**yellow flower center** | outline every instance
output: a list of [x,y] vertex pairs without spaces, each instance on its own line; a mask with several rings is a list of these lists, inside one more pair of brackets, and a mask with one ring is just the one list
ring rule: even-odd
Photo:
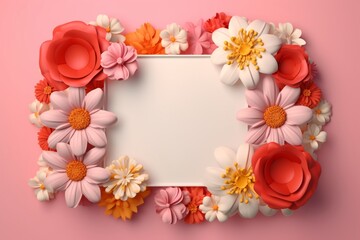
[[190,203],[188,206],[189,211],[193,214],[197,212],[198,211],[198,207],[193,203]]
[[173,36],[170,36],[170,40],[171,42],[175,42],[176,40],[177,39]]
[[215,205],[211,208],[215,211],[218,211],[219,207],[218,205]]
[[105,29],[108,34],[111,30],[110,26],[107,26],[109,27],[105,27],[107,28]]
[[307,97],[311,96],[311,92],[310,89],[305,89],[303,90],[303,94],[306,98]]
[[71,111],[69,117],[68,116],[68,121],[73,129],[77,130],[81,130],[87,128],[91,121],[90,115],[88,111],[84,109],[80,108],[76,108]]
[[308,138],[313,141],[317,138],[313,135],[312,135]]
[[287,116],[285,111],[282,107],[275,105],[276,106],[271,106],[266,109],[263,116],[264,119],[266,124],[270,127],[273,128],[278,128],[282,126],[283,126],[287,119]]
[[47,85],[48,86],[44,87],[43,92],[44,94],[49,95],[51,94],[52,90],[51,86]]
[[258,71],[259,67],[257,64],[257,59],[262,57],[261,53],[266,51],[266,49],[262,47],[264,44],[261,38],[257,38],[258,34],[256,31],[252,30],[248,31],[241,29],[237,36],[231,37],[231,42],[225,41],[224,44],[224,51],[230,51],[227,57],[228,61],[227,64],[230,65],[237,61],[240,69],[243,70],[245,66],[249,66],[251,62]]
[[40,184],[39,188],[42,190],[45,190],[46,189],[44,185],[45,184]]
[[87,170],[86,166],[80,161],[76,160],[72,160],[67,164],[66,169],[67,176],[68,176],[70,180],[75,181],[80,181],[86,176]]
[[224,181],[224,185],[220,188],[223,190],[228,190],[228,194],[232,195],[234,194],[241,195],[240,202],[245,202],[247,205],[249,201],[248,199],[252,199],[254,197],[253,192],[255,194],[255,198],[259,198],[254,189],[255,177],[253,174],[252,168],[251,167],[247,169],[241,168],[239,168],[238,164],[234,162],[234,168],[227,167],[226,171],[222,176],[222,178],[227,179]]
[[314,112],[318,115],[320,115],[322,113],[320,109],[318,109]]

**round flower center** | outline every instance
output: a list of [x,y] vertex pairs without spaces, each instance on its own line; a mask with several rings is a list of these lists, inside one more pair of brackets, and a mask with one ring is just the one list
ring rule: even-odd
[[111,32],[111,29],[109,25],[108,27],[105,28],[107,29],[105,29],[107,33]]
[[317,138],[313,135],[312,135],[308,138],[313,141]]
[[117,59],[117,63],[120,65],[121,65],[125,62],[124,61],[122,57],[120,57]]
[[43,92],[44,94],[49,95],[52,93],[52,89],[51,86],[48,85],[44,87]]
[[285,110],[281,107],[276,105],[275,106],[271,106],[266,109],[263,116],[264,119],[266,124],[270,127],[273,128],[278,128],[282,126],[283,126],[286,121],[287,117]]
[[224,185],[220,188],[223,190],[228,190],[227,193],[231,195],[235,194],[240,195],[241,195],[240,202],[245,202],[247,205],[249,201],[248,199],[252,199],[254,197],[253,193],[255,194],[255,198],[259,198],[254,189],[255,178],[251,167],[247,169],[241,168],[239,168],[238,163],[234,163],[234,168],[227,167],[226,171],[222,176],[222,178],[227,179],[224,181]]
[[320,109],[318,109],[314,112],[318,115],[320,115],[322,113]]
[[80,181],[86,176],[87,170],[86,166],[80,161],[77,160],[73,160],[69,162],[66,167],[66,172],[69,179],[73,181]]
[[311,96],[311,92],[310,89],[305,89],[303,90],[303,94],[306,98],[307,97]]
[[256,31],[252,30],[248,31],[241,29],[237,36],[231,37],[231,42],[225,41],[224,44],[224,51],[231,51],[227,56],[228,61],[227,64],[230,65],[237,61],[240,69],[243,70],[245,66],[249,66],[251,62],[258,71],[259,67],[257,64],[257,59],[262,57],[261,53],[266,51],[266,49],[262,47],[264,44],[260,38],[257,38],[258,34]]
[[215,211],[218,211],[219,207],[218,205],[215,205],[211,208]]
[[174,43],[176,40],[177,39],[173,36],[170,36],[170,41]]
[[189,211],[193,214],[197,212],[198,210],[198,208],[196,204],[192,203],[191,202],[188,206]]
[[46,189],[44,185],[45,184],[40,184],[39,188],[42,190],[45,190]]
[[91,121],[90,115],[88,111],[84,109],[80,108],[76,108],[71,111],[69,117],[68,116],[68,121],[73,129],[77,130],[81,130],[87,128]]

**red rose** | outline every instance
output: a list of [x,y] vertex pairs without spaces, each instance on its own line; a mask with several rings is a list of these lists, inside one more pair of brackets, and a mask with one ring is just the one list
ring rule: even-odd
[[276,143],[269,143],[258,148],[253,156],[252,165],[256,181],[254,186],[255,190],[269,207],[276,209],[280,209],[289,208],[293,210],[299,208],[307,202],[316,190],[321,171],[320,165],[305,151],[302,146],[284,145],[280,145]]
[[286,85],[296,88],[300,86],[302,82],[306,82],[312,79],[312,74],[311,65],[309,62],[308,56],[303,47],[296,45],[283,45],[277,53],[275,57],[278,63],[278,71],[273,74],[273,76],[281,89]]
[[211,33],[215,31],[216,29],[224,27],[224,28],[228,28],[229,22],[231,18],[231,16],[226,15],[226,14],[222,12],[220,13],[216,13],[216,16],[212,18],[207,20],[203,25],[204,30]]
[[106,30],[78,21],[74,21],[56,27],[53,32],[53,39],[42,44],[40,50],[40,68],[43,75],[56,87],[61,91],[69,86],[74,87],[82,87],[87,85],[90,81],[95,80],[101,81],[106,79],[107,76],[102,72],[102,68],[100,64],[101,57],[101,53],[106,50],[109,45],[108,41],[105,38],[106,34]]

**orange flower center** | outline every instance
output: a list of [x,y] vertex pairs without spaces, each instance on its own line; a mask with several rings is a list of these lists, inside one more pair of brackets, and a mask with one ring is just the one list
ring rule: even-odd
[[52,89],[51,86],[47,85],[48,86],[44,87],[43,92],[44,94],[49,95],[52,93]]
[[170,40],[171,42],[175,42],[176,40],[177,39],[173,36],[170,36]]
[[75,181],[80,181],[86,176],[87,170],[86,166],[80,161],[76,160],[72,160],[67,164],[66,169],[67,176],[68,176],[70,180]]
[[211,208],[215,211],[218,211],[219,207],[218,205],[215,205]]
[[320,115],[322,113],[320,109],[318,109],[315,111],[317,115]]
[[311,92],[310,89],[305,89],[303,90],[303,94],[306,98],[307,97],[311,96]]
[[313,141],[317,138],[313,135],[312,135],[308,138]]
[[188,206],[189,211],[193,214],[197,212],[198,210],[198,208],[196,204],[192,203],[191,202]]
[[276,105],[275,106],[271,106],[266,109],[263,116],[264,119],[266,124],[270,127],[273,128],[278,128],[282,126],[283,126],[286,121],[287,117],[285,110],[281,107]]
[[90,115],[88,111],[84,109],[80,108],[76,108],[71,111],[69,117],[68,116],[68,121],[73,129],[77,130],[81,130],[87,128],[91,121]]
[[107,29],[105,29],[108,34],[111,30],[109,25],[108,27],[105,28]]
[[46,189],[44,185],[45,184],[40,184],[39,188],[42,190],[45,190]]

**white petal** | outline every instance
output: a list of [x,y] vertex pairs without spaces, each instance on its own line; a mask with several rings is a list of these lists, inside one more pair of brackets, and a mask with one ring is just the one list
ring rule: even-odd
[[295,39],[299,39],[301,37],[302,33],[303,32],[299,29],[295,29],[291,34],[291,37]]
[[235,152],[232,150],[226,147],[219,147],[215,149],[214,154],[216,160],[220,167],[221,167],[224,169],[228,168],[226,167],[231,167],[234,165],[235,157]]
[[219,47],[220,48],[215,49],[211,56],[211,61],[213,64],[220,65],[220,64],[222,65],[227,63],[227,57],[230,52],[231,51],[224,51],[223,48]]
[[237,64],[236,65],[235,63],[230,65],[226,64],[223,67],[220,74],[220,80],[225,84],[229,85],[233,85],[238,81],[239,77],[239,73],[240,71]]
[[293,213],[293,211],[289,209],[281,209],[282,214],[285,216],[291,216]]
[[245,30],[248,26],[247,20],[245,18],[237,16],[233,16],[230,21],[229,24],[229,32],[230,36],[238,36],[239,31],[240,29],[244,29]]
[[306,44],[306,41],[304,39],[298,38],[294,38],[296,39],[292,39],[292,43],[295,44],[300,45],[298,46],[302,46]]
[[212,39],[213,41],[217,46],[222,48],[224,46],[224,42],[226,41],[229,42],[230,40],[230,34],[228,29],[224,28],[220,28],[216,30],[215,30],[212,35]]
[[240,168],[248,169],[250,167],[251,163],[251,161],[254,151],[253,147],[249,144],[241,144],[238,149],[237,152],[236,156],[236,160],[239,165]]
[[327,133],[325,131],[321,131],[316,137],[316,140],[323,143],[326,142],[327,137]]
[[248,204],[242,203],[240,201],[239,206],[239,211],[241,216],[245,218],[254,218],[257,214],[259,209],[258,204],[259,206],[259,200],[254,198],[251,199],[250,198]]
[[246,67],[242,70],[239,70],[239,75],[240,79],[246,88],[250,90],[255,89],[260,79],[260,77],[259,73],[251,63],[249,66],[250,67]]
[[265,22],[261,20],[253,20],[248,26],[246,30],[249,31],[252,29],[258,33],[258,37],[259,37],[263,34],[267,34],[268,33],[270,29],[269,25]]
[[263,48],[264,47],[268,53],[273,54],[277,52],[281,46],[282,42],[281,43],[281,39],[274,35],[270,34],[263,34],[261,37],[262,40],[264,44]]
[[276,60],[273,55],[270,54],[265,52],[266,53],[263,53],[261,58],[257,58],[257,62],[259,67],[259,72],[266,74],[271,74],[277,71],[278,69],[278,64]]
[[216,217],[216,212],[214,211],[208,211],[207,213],[206,211],[205,218],[206,220],[210,222],[213,222],[217,216]]
[[268,205],[259,205],[259,209],[261,213],[265,216],[272,216],[276,214],[277,212],[277,210],[275,209],[270,208]]
[[225,213],[218,211],[217,214],[217,218],[219,221],[220,222],[225,222],[228,218],[228,217]]

